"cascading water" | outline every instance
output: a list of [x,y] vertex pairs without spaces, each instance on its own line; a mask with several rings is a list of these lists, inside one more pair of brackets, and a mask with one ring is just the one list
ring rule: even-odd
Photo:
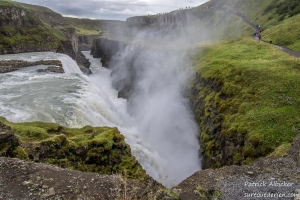
[[[91,63],[92,75],[86,76],[81,73],[75,61],[66,55],[49,52],[42,53],[31,53],[0,56],[0,60],[8,59],[34,61],[45,59],[56,59],[61,60],[65,73],[61,74],[47,73],[38,73],[36,70],[47,66],[35,66],[4,74],[0,74],[0,115],[13,122],[36,121],[54,122],[68,127],[81,127],[85,125],[117,127],[124,136],[126,141],[131,147],[132,151],[143,167],[153,178],[169,187],[179,182],[201,168],[197,153],[199,147],[195,133],[196,129],[186,106],[187,102],[180,95],[181,84],[175,84],[174,80],[168,80],[168,86],[157,85],[147,89],[147,76],[143,75],[145,79],[139,84],[144,93],[136,94],[136,108],[140,110],[131,116],[127,111],[127,100],[117,97],[117,92],[112,88],[110,75],[111,71],[100,66],[99,59],[93,59],[88,52],[83,52]],[[168,69],[160,75],[149,73],[158,78],[163,77],[163,73],[169,73]],[[170,97],[179,99],[170,102]],[[155,87],[164,88],[164,90],[156,90]]]

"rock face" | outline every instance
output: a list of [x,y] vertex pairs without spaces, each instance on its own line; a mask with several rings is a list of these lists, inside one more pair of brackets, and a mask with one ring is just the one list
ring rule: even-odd
[[[24,9],[16,7],[0,7],[0,27],[8,26],[15,27],[20,26],[37,25],[39,24],[38,21],[30,21],[31,18]],[[26,20],[27,19],[29,20]]]
[[174,11],[169,13],[156,15],[152,16],[143,16],[131,17],[126,19],[126,24],[130,27],[134,26],[137,27],[143,27],[153,25],[159,27],[164,27],[166,26],[171,27],[175,27],[183,25],[188,23],[191,18],[191,14],[190,10],[186,9],[187,10]]
[[[215,170],[209,169],[197,172],[180,183],[176,188],[185,192],[186,195],[194,196],[194,198],[179,198],[183,200],[198,199],[210,199],[210,197],[225,199],[246,199],[252,196],[245,196],[245,194],[251,195],[255,194],[289,194],[296,193],[300,187],[299,170],[300,165],[299,158],[299,154],[300,136],[296,137],[288,154],[282,158],[274,157],[261,158],[249,165],[245,166],[227,166]],[[288,198],[273,198],[276,199],[290,199]]]
[[121,53],[127,48],[127,45],[120,41],[111,40],[105,39],[96,39],[93,43],[91,54],[96,58],[101,58],[101,62],[103,66],[112,69],[112,74],[111,72],[112,80],[112,85],[118,92],[118,97],[128,99],[132,91],[135,81],[137,77],[136,71],[134,68],[134,63],[137,58],[140,51],[141,51],[140,47],[136,47],[132,45],[129,48],[130,54],[125,57]]
[[156,23],[158,20],[158,16],[134,16],[136,17],[131,17],[126,19],[126,24],[129,26],[146,26]]
[[64,71],[62,67],[52,66],[50,66],[46,69],[40,69],[36,71],[41,72],[47,72],[60,73],[64,73]]
[[0,122],[0,156],[11,156],[11,157],[15,156],[15,152],[14,151],[16,147],[20,145],[20,142],[18,138],[13,133],[13,132],[10,127]]
[[[203,157],[203,168],[205,169],[213,167],[214,168],[233,164],[233,160],[230,154],[233,149],[232,147],[238,147],[238,144],[232,144],[230,140],[221,134],[221,126],[223,119],[222,114],[218,112],[218,107],[213,106],[215,102],[210,102],[209,108],[204,98],[211,93],[220,91],[222,87],[212,80],[204,80],[200,75],[196,74],[193,85],[189,90],[188,93],[192,105],[192,109],[195,110],[196,121],[201,124],[200,131],[201,131],[200,136],[201,134],[200,142],[202,151],[201,153]],[[205,86],[210,89],[199,99],[199,92],[204,91]],[[206,115],[206,109],[209,109],[211,115]],[[221,98],[225,99],[228,97],[224,96]],[[197,85],[201,85],[201,88],[197,87]],[[239,142],[243,144],[243,140]],[[211,140],[208,138],[213,138]]]
[[[202,152],[200,152],[203,157],[203,169],[212,168],[217,168],[222,166],[226,166],[235,164],[239,165],[243,164],[247,164],[246,161],[240,162],[241,158],[247,157],[249,152],[242,149],[248,142],[244,136],[240,134],[236,136],[232,137],[222,134],[222,126],[224,115],[221,110],[219,103],[216,102],[217,97],[215,96],[214,95],[220,92],[222,88],[221,84],[214,80],[206,80],[202,78],[200,74],[196,74],[191,88],[189,89],[188,94],[191,102],[192,108],[195,112],[196,120],[200,127],[199,128],[201,133],[200,142]],[[225,100],[230,97],[223,94],[218,97],[220,99]],[[233,109],[232,112],[236,112]]]
[[79,51],[87,51],[91,50],[91,49],[93,42],[93,41],[96,37],[97,36],[89,35],[81,35],[79,36],[78,37]]
[[[0,73],[5,73],[17,70],[21,68],[30,66],[39,65],[55,65],[55,67],[49,67],[48,71],[59,73],[64,73],[61,61],[57,60],[42,60],[34,62],[31,62],[19,60],[3,60],[5,61],[0,61]],[[57,66],[59,67],[56,67]]]
[[109,63],[113,56],[119,52],[119,51],[124,49],[127,46],[123,42],[115,40],[111,40],[102,38],[98,39],[95,39],[93,42],[91,50],[91,56],[92,54],[94,58],[101,58],[101,62],[103,66],[109,68]]

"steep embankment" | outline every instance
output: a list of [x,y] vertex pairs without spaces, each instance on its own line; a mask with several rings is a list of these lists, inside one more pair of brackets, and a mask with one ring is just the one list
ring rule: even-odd
[[59,31],[44,23],[35,16],[33,12],[21,4],[14,2],[5,0],[0,2],[0,28],[1,40],[0,44],[1,50],[1,54],[26,52],[41,51],[51,50],[49,51],[58,51],[62,52],[66,51],[65,47],[63,43],[69,40],[67,37]]
[[103,38],[99,38],[94,40],[93,41],[91,49],[91,56],[92,54],[94,58],[101,58],[101,62],[103,66],[109,68],[109,63],[114,55],[125,48],[125,46],[126,46],[124,42],[116,40],[112,40]]
[[289,56],[270,45],[257,42],[253,40],[242,39],[237,41],[227,42],[204,47],[197,57],[194,63],[197,73],[190,89],[191,100],[201,132],[201,137],[200,141],[205,159],[204,164],[205,168],[212,167],[219,167],[224,165],[239,164],[248,164],[257,158],[271,154],[277,154],[281,151],[286,151],[294,137],[298,134],[300,129],[298,120],[299,116],[299,86],[299,64],[297,60]]
[[86,73],[91,73],[88,68],[90,64],[78,49],[78,38],[75,32],[75,29],[69,26],[68,23],[60,14],[56,13],[49,9],[44,7],[14,2],[12,1],[5,0],[0,2],[0,35],[1,39],[0,44],[0,54],[21,53],[27,52],[50,51],[63,53],[68,55],[77,61],[82,71]]

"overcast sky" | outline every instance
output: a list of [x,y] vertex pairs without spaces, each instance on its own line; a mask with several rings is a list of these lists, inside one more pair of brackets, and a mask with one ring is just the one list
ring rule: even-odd
[[17,0],[15,1],[31,4],[44,6],[49,8],[65,16],[68,16],[82,18],[107,19],[118,20],[126,20],[126,18],[134,16],[144,15],[160,13],[169,12],[181,8],[189,6],[194,7],[202,4],[209,0]]

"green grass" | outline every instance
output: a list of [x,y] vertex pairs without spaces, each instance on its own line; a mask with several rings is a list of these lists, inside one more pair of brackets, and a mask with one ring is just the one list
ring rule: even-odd
[[3,6],[4,7],[13,6],[17,7],[21,7],[19,3],[11,0],[1,0],[0,3],[1,8]]
[[[195,64],[196,70],[204,80],[212,80],[223,88],[219,91],[212,91],[210,87],[206,87],[199,85],[195,86],[201,88],[199,95],[206,103],[207,108],[214,105],[223,116],[222,128],[221,135],[229,140],[242,136],[245,141],[239,152],[239,156],[235,155],[236,163],[249,162],[260,156],[265,156],[271,153],[282,144],[291,143],[294,137],[300,133],[300,88],[298,87],[300,83],[300,61],[284,53],[270,45],[255,41],[252,39],[243,39],[235,41],[227,42],[206,46],[198,55],[195,59]],[[211,143],[214,140],[205,135],[204,145],[208,153],[211,149]],[[203,132],[207,132],[207,128],[203,123],[199,125]],[[210,111],[208,108],[205,113],[197,114],[202,115],[210,116]]]

